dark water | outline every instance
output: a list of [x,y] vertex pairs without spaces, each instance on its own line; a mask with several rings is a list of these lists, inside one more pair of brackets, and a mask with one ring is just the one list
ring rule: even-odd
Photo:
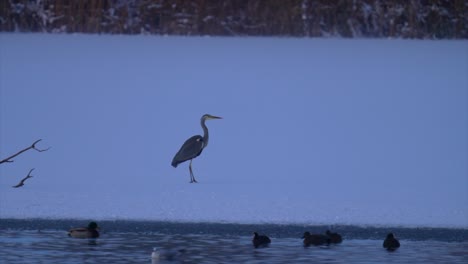
[[[151,263],[151,254],[153,247],[157,247],[161,255],[159,263],[468,263],[468,229],[390,228],[379,228],[348,226],[333,226],[332,229],[342,234],[344,238],[343,243],[338,245],[303,248],[301,238],[303,231],[323,233],[329,226],[274,225],[252,225],[230,224],[154,222],[134,221],[104,221],[98,222],[101,228],[101,237],[97,239],[75,239],[67,237],[67,230],[72,227],[87,225],[87,221],[65,220],[18,220],[0,219],[0,263]],[[251,243],[252,231],[268,234],[273,242],[268,248],[254,249]],[[394,252],[387,252],[382,247],[383,240],[388,232],[394,232],[401,242],[401,248]]]

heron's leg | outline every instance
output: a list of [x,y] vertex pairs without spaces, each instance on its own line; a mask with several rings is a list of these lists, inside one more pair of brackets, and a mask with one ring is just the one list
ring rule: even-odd
[[197,183],[197,181],[195,179],[192,169],[192,160],[190,160],[189,170],[190,172],[191,179],[190,183],[195,183],[193,182]]

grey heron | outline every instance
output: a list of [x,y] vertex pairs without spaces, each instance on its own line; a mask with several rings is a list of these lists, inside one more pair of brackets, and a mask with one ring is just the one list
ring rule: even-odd
[[201,117],[201,125],[204,132],[203,138],[201,135],[197,135],[193,136],[184,142],[179,151],[175,155],[172,161],[171,165],[176,168],[178,164],[182,163],[188,160],[190,160],[189,170],[190,174],[190,183],[197,183],[194,176],[192,169],[192,160],[201,154],[202,150],[207,147],[209,140],[209,134],[207,126],[205,125],[205,121],[215,119],[221,119],[221,117],[215,116],[208,114],[206,114]]

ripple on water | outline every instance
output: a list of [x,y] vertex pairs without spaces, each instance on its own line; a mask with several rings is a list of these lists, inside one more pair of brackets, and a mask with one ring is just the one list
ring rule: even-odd
[[[150,257],[153,247],[157,247],[161,253],[160,263],[291,263],[317,262],[322,263],[366,263],[389,262],[408,263],[412,262],[419,263],[427,262],[450,263],[468,263],[468,238],[460,241],[429,239],[420,239],[420,237],[431,237],[430,230],[426,230],[427,234],[419,235],[418,240],[411,236],[408,240],[397,233],[401,243],[401,248],[394,252],[387,252],[382,247],[383,235],[381,239],[375,239],[373,235],[368,235],[369,239],[362,239],[364,234],[357,232],[341,232],[345,239],[342,244],[327,246],[303,248],[300,237],[301,230],[295,226],[290,230],[283,226],[283,233],[263,232],[270,235],[272,242],[269,247],[255,249],[252,245],[250,231],[259,229],[241,227],[237,228],[229,227],[225,232],[221,229],[215,232],[190,233],[191,227],[174,230],[166,229],[164,233],[151,230],[147,232],[121,231],[112,232],[108,225],[106,228],[98,239],[74,239],[67,236],[66,227],[62,230],[26,230],[11,228],[0,230],[0,258],[6,263],[25,263],[29,261],[37,263],[151,263]],[[415,234],[413,230],[401,234]],[[384,234],[387,230],[383,229],[377,232]],[[375,234],[375,230],[370,230],[368,234]],[[233,230],[238,230],[241,235],[237,235]]]

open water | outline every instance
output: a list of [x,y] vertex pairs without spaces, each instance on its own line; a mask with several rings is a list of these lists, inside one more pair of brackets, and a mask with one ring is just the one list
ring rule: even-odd
[[[155,246],[160,254],[159,263],[464,263],[468,263],[468,229],[410,228],[339,226],[274,225],[270,224],[259,225],[206,223],[187,223],[136,221],[97,221],[101,231],[100,239],[76,239],[67,237],[67,230],[73,227],[86,226],[89,221],[65,220],[44,220],[34,219],[26,220],[0,219],[0,263],[152,263],[151,254]],[[301,237],[304,231],[315,233],[322,233],[329,228],[343,235],[344,242],[337,245],[303,248]],[[255,249],[251,242],[253,231],[269,235],[272,241],[270,247]],[[392,253],[382,248],[382,242],[388,232],[393,232],[400,241],[401,247]]]

